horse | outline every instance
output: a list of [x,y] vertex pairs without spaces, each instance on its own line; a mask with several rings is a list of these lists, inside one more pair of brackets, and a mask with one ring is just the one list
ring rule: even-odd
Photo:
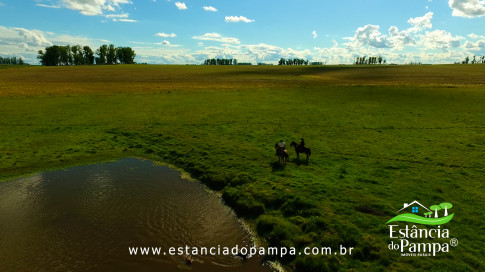
[[292,141],[290,145],[295,147],[295,151],[297,155],[298,160],[299,158],[299,153],[305,153],[306,155],[306,160],[308,161],[311,154],[311,149],[309,148],[296,143],[297,142]]
[[285,163],[289,160],[289,156],[287,151],[282,149],[278,147],[278,143],[277,145],[276,143],[275,148],[277,150],[276,155],[277,155],[279,159],[279,163],[281,164],[282,162],[285,166],[287,164]]

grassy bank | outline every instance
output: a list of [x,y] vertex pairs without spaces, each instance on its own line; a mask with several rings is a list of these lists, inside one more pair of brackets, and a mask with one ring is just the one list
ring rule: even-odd
[[[225,201],[240,215],[249,219],[260,236],[272,245],[304,246],[355,246],[353,256],[299,257],[282,261],[301,271],[335,271],[339,269],[375,270],[478,271],[485,270],[483,228],[483,181],[485,177],[485,65],[366,67],[347,66],[311,67],[213,67],[191,66],[140,66],[68,67],[28,67],[0,70],[0,176],[2,180],[32,172],[124,157],[135,156],[171,163],[187,171],[215,190],[221,190]],[[433,258],[409,258],[387,250],[389,231],[386,223],[403,204],[415,200],[431,204],[450,201],[457,216],[446,226],[461,243],[449,253]],[[288,143],[302,137],[313,151],[310,161],[296,160],[294,150],[289,149],[291,162],[285,167],[278,165],[273,146],[281,138]]]

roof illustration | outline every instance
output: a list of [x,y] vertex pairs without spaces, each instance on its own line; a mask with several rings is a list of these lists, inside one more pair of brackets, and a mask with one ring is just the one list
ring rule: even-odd
[[430,210],[426,207],[417,201],[416,200],[410,203],[411,204],[404,203],[404,207],[398,211],[396,212],[399,212],[413,205],[413,204],[417,204],[422,207],[428,211],[432,212],[430,211],[432,210]]

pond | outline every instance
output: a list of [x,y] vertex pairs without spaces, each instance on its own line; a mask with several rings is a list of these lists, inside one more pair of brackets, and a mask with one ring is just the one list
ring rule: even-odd
[[[48,172],[6,182],[0,184],[0,271],[176,271],[180,270],[199,271],[271,271],[267,266],[263,266],[261,257],[255,257],[244,260],[238,257],[220,255],[210,256],[192,256],[192,263],[188,265],[184,255],[169,255],[169,247],[228,247],[253,245],[251,235],[244,229],[232,210],[226,206],[217,195],[208,191],[201,184],[181,178],[180,173],[149,161],[130,158],[108,163],[76,167],[60,171]],[[141,246],[150,248],[150,255],[141,255]],[[137,255],[130,254],[130,248],[139,250]],[[161,250],[160,255],[156,254],[157,247]]]

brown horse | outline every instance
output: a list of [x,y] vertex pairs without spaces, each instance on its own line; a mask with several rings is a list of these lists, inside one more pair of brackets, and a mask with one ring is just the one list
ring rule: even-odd
[[305,153],[306,155],[306,160],[308,161],[311,154],[311,152],[310,148],[306,147],[296,143],[297,142],[292,141],[290,145],[295,147],[295,152],[297,153],[297,157],[299,160],[299,153]]
[[277,145],[276,143],[275,148],[277,151],[276,150],[276,155],[277,155],[279,159],[279,163],[282,164],[286,165],[286,162],[289,161],[289,157],[288,153],[286,149],[282,149],[278,147],[278,143]]

